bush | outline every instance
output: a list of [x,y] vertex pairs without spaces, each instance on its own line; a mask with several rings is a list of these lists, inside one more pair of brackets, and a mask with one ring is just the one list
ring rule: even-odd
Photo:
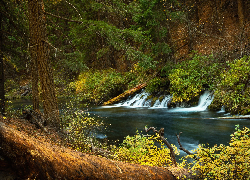
[[228,61],[228,65],[230,69],[228,71],[224,71],[221,75],[222,80],[216,92],[216,96],[220,97],[221,100],[227,111],[231,112],[233,114],[248,114],[250,111],[250,95],[249,97],[250,91],[250,86],[249,82],[250,78],[250,58],[246,56],[242,58],[234,61],[230,63]]
[[169,83],[166,78],[162,78],[156,77],[152,79],[147,83],[146,90],[148,92],[151,94],[156,94],[160,92],[165,92],[163,91],[169,88]]
[[219,76],[220,68],[221,68],[212,55],[208,56],[204,56],[196,54],[191,58],[193,59],[185,61],[184,61],[177,65],[175,69],[173,69],[169,75],[170,85],[170,92],[173,96],[173,102],[177,102],[188,101],[195,97],[199,96],[204,87],[208,87],[212,89],[217,85],[217,81],[219,81],[218,74]]
[[[190,169],[196,174],[199,179],[249,179],[250,173],[250,130],[246,127],[241,130],[237,124],[234,132],[231,136],[231,140],[228,146],[222,145],[218,146],[216,145],[211,148],[207,148],[203,146],[199,146],[199,147],[195,152],[195,156],[199,159],[189,165],[194,166]],[[193,157],[193,155],[190,156]]]
[[[120,147],[115,148],[114,152],[115,156],[114,156],[116,160],[132,163],[144,165],[156,166],[160,166],[171,165],[172,163],[170,155],[170,150],[166,147],[164,146],[163,142],[161,142],[158,136],[145,136],[136,132],[138,133],[134,136],[127,136],[126,138],[123,142]],[[174,145],[175,153],[177,154],[179,153],[176,147]],[[156,145],[158,144],[159,146]]]
[[77,107],[74,103],[70,102],[71,103],[65,103],[66,107],[62,110],[61,114],[62,124],[63,129],[67,132],[66,141],[68,141],[74,149],[78,150],[83,152],[90,151],[92,145],[97,146],[99,146],[99,143],[96,138],[96,133],[102,129],[104,127],[104,123],[100,120],[90,116],[90,114],[79,109],[73,107]]
[[80,74],[79,79],[79,80],[74,83],[75,87],[76,87],[76,91],[83,100],[89,101],[96,104],[100,104],[120,94],[124,91],[126,90],[128,82],[129,82],[134,78],[129,74],[131,73],[124,74],[117,72],[113,69],[107,69],[109,70],[95,71],[90,71]]

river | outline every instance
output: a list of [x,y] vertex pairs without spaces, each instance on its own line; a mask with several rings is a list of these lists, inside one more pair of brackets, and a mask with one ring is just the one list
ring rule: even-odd
[[[100,134],[99,137],[102,138],[106,136],[109,140],[123,140],[125,136],[136,134],[136,130],[145,134],[144,127],[154,127],[158,129],[163,128],[165,129],[165,136],[169,142],[179,147],[178,144],[176,134],[182,133],[180,137],[181,142],[184,148],[191,150],[196,149],[200,143],[210,147],[216,144],[222,144],[229,145],[230,135],[235,131],[235,125],[239,124],[241,128],[245,126],[250,128],[250,120],[246,119],[222,119],[218,117],[230,116],[230,114],[226,114],[224,110],[219,111],[217,112],[208,110],[207,107],[213,100],[209,93],[206,93],[200,97],[199,103],[196,107],[186,108],[172,108],[170,109],[166,107],[167,102],[163,102],[166,104],[155,103],[153,107],[148,106],[149,102],[146,102],[143,92],[141,97],[141,99],[134,97],[129,100],[122,103],[111,106],[100,106],[89,109],[89,112],[98,116],[105,117],[103,121],[110,125],[105,134]],[[168,96],[165,98],[171,100]],[[180,155],[184,155],[182,151]],[[139,101],[145,101],[143,102],[137,102]]]
[[[145,99],[141,98],[141,99],[133,97],[129,100],[122,103],[111,106],[95,106],[84,110],[95,116],[100,116],[105,123],[108,124],[107,129],[104,133],[100,133],[96,136],[99,138],[106,138],[111,141],[118,140],[121,142],[127,135],[135,135],[137,130],[145,135],[144,127],[154,127],[158,129],[163,128],[165,129],[165,136],[169,142],[178,146],[176,135],[182,132],[180,139],[183,147],[189,150],[192,150],[198,147],[198,144],[205,144],[210,147],[216,144],[223,144],[228,145],[230,140],[230,136],[234,131],[236,124],[239,124],[241,128],[245,126],[250,128],[250,120],[246,119],[220,119],[219,117],[231,116],[222,110],[217,112],[207,110],[207,106],[212,102],[212,97],[209,97],[209,93],[200,97],[200,102],[196,107],[186,108],[174,108],[170,109],[166,107],[166,101],[165,104],[156,103],[153,107],[149,107]],[[22,104],[28,105],[32,103],[28,100],[17,100],[12,102],[14,106]],[[170,99],[168,96],[166,99]],[[143,102],[137,102],[139,101],[145,101]]]

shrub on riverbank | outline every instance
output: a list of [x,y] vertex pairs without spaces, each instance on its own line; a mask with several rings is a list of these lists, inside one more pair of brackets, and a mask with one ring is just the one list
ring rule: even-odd
[[[216,145],[210,148],[203,145],[199,145],[198,149],[194,150],[194,154],[185,156],[182,162],[178,163],[179,170],[185,168],[189,169],[187,174],[191,173],[196,179],[248,179],[250,174],[250,153],[249,149],[250,145],[250,129],[246,127],[242,129],[239,128],[239,125],[236,125],[235,132],[231,136],[231,140],[228,146],[222,144],[218,146]],[[172,162],[169,153],[169,149],[167,149],[157,136],[144,136],[138,133],[134,136],[127,136],[121,145],[113,150],[115,155],[115,159],[121,161],[138,164],[154,166],[171,166]],[[172,145],[177,156],[179,153],[176,146]],[[192,161],[187,162],[188,158],[195,159]],[[156,142],[160,144],[160,146],[156,146]]]
[[[237,124],[234,132],[231,136],[231,140],[228,146],[222,144],[218,146],[216,145],[211,148],[207,148],[201,144],[195,151],[195,155],[198,159],[193,162],[194,163],[188,164],[192,167],[191,169],[199,179],[248,179],[250,175],[250,128],[245,127],[241,130]],[[189,155],[188,157],[193,157],[193,155]]]
[[242,58],[234,60],[233,62],[227,62],[229,68],[230,69],[221,73],[221,78],[222,80],[217,89],[215,93],[215,95],[219,97],[220,100],[221,98],[221,102],[225,107],[226,111],[227,111],[233,114],[249,114],[250,112],[250,61],[250,57],[246,56]]
[[[159,136],[145,136],[137,132],[137,134],[133,136],[127,136],[126,138],[120,146],[121,147],[117,147],[113,150],[114,152],[114,158],[119,161],[122,161],[137,164],[153,166],[160,166],[171,165],[172,163],[170,155],[170,151],[159,138]],[[179,154],[179,151],[178,151],[176,146],[172,145],[174,148],[176,154]],[[159,146],[156,145],[159,144]]]
[[67,135],[65,141],[69,142],[70,146],[79,151],[83,152],[87,152],[91,151],[92,146],[100,146],[100,142],[98,141],[96,137],[96,133],[101,131],[102,128],[104,128],[104,124],[102,120],[100,118],[96,118],[78,108],[80,106],[75,104],[77,103],[71,102],[67,103],[63,104],[65,105],[61,111],[62,127],[64,131]]
[[213,90],[216,86],[216,84],[219,80],[219,74],[222,68],[215,58],[212,55],[208,56],[203,55],[195,54],[190,60],[184,61],[179,64],[173,69],[169,75],[170,85],[170,92],[173,96],[173,102],[178,102],[189,101],[194,98],[200,95],[202,91],[206,88]]
[[120,73],[113,69],[106,69],[108,70],[94,71],[88,71],[81,74],[80,75],[78,79],[79,80],[72,84],[76,87],[76,91],[81,100],[89,102],[96,104],[100,104],[116,96],[117,96],[126,90],[129,82],[134,79],[133,75],[130,73]]

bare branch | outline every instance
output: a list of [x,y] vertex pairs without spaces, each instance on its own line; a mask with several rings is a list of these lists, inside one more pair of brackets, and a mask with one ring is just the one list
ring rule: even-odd
[[55,17],[61,19],[71,22],[79,23],[80,24],[84,22],[81,21],[73,20],[66,18],[56,15],[53,14],[48,12],[45,12],[45,14]]
[[197,159],[197,157],[192,153],[183,147],[180,141],[180,134],[183,132],[180,132],[179,135],[176,134],[178,141],[178,143],[180,147],[179,149],[185,152],[189,155],[194,155],[194,159],[198,160]]
[[65,2],[72,6],[76,11],[80,17],[82,21],[82,19],[81,15],[75,6],[66,0],[65,1]]
[[153,127],[148,128],[146,127],[145,126],[145,131],[148,132],[151,130],[156,133],[159,134],[159,135],[161,139],[167,146],[170,150],[170,154],[172,162],[175,167],[177,167],[177,165],[174,151],[173,147],[171,145],[167,140],[167,139],[164,138],[164,128],[162,128],[158,131]]
[[41,40],[46,43],[57,51],[64,52],[58,48],[57,48],[47,41],[45,40]]

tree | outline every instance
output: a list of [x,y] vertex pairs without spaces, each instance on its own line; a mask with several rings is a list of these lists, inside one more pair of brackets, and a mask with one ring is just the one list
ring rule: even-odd
[[32,26],[32,17],[30,14],[29,18],[30,28],[30,41],[31,47],[30,45],[29,49],[31,56],[31,68],[32,86],[32,98],[33,108],[34,110],[38,110],[39,108],[39,96],[38,83],[39,79],[38,74],[37,68],[38,70],[37,64],[37,60],[38,56],[37,51],[37,47],[35,46],[36,42],[36,40],[34,36],[33,38],[35,32]]
[[25,22],[24,13],[20,13],[20,9],[25,9],[23,5],[13,1],[1,0],[0,3],[0,113],[3,114],[5,113],[5,95],[6,91],[4,88],[4,82],[10,78],[17,79],[21,79],[20,72],[28,72],[23,70],[27,67],[25,67],[28,62],[26,62],[27,58],[27,52],[26,54],[27,46],[27,38],[26,34],[27,27]]
[[[40,83],[41,87],[42,99],[44,110],[44,114],[48,124],[58,127],[60,123],[59,117],[59,113],[57,104],[57,100],[54,85],[52,69],[50,65],[49,56],[49,44],[47,40],[46,27],[46,19],[44,13],[44,5],[42,0],[29,0],[28,3],[29,20],[30,40],[30,48],[32,59],[32,85],[35,85],[31,90],[35,90],[33,99],[34,101],[34,108],[38,110],[38,90],[37,86],[38,78],[38,74],[39,74]],[[36,71],[38,71],[37,75]]]
[[[2,39],[3,39],[2,33],[1,31],[0,34],[0,112],[3,116],[5,112],[5,98],[4,83],[4,73],[3,62],[2,47],[2,41],[3,43]],[[0,17],[0,30],[2,31],[2,14]]]
[[244,13],[243,4],[242,0],[237,0],[238,8],[238,10],[239,22],[242,29],[244,28],[244,20],[245,22]]

